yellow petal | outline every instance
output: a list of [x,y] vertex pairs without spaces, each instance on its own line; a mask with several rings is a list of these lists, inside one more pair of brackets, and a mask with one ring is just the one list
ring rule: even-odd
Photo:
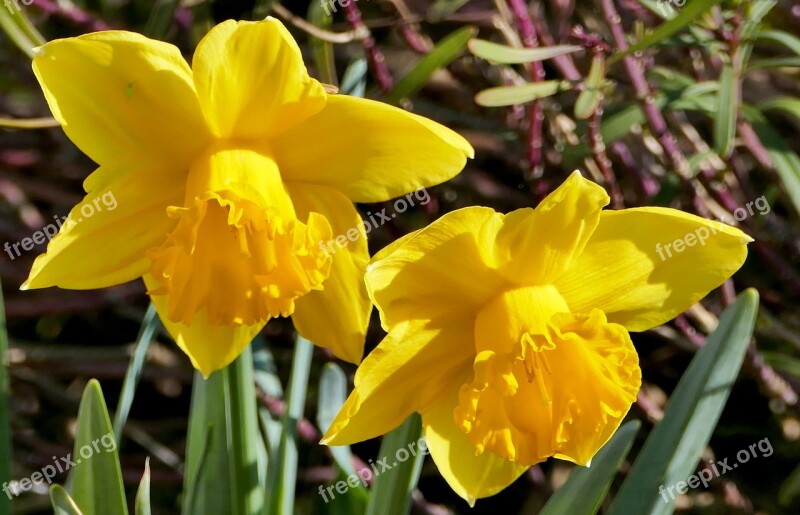
[[173,164],[168,168],[175,171],[185,169],[191,156],[207,142],[209,135],[202,117],[189,66],[175,46],[125,31],[109,31],[89,34],[75,38],[55,40],[43,46],[33,61],[33,67],[54,117],[60,122],[69,138],[85,153],[96,162],[103,165],[125,162]]
[[[148,270],[149,262],[145,254],[149,248],[160,245],[175,223],[167,217],[167,206],[181,201],[183,194],[183,182],[178,175],[160,169],[152,170],[143,169],[139,163],[131,163],[129,167],[109,166],[100,168],[87,178],[85,184],[89,192],[80,204],[73,208],[57,236],[50,241],[46,252],[36,259],[23,289],[56,286],[73,289],[85,289],[100,288],[128,282],[141,276]],[[41,231],[54,234],[60,221],[54,220]]]
[[[205,117],[215,136],[227,138],[267,138],[291,128],[322,109],[325,104],[326,93],[320,83],[308,76],[299,47],[280,21],[271,17],[259,22],[252,22],[228,20],[214,27],[199,43],[192,62],[194,79]],[[307,139],[302,147],[308,152],[308,143]]]
[[672,209],[651,207],[604,212],[599,225],[581,256],[574,262],[569,272],[556,281],[556,286],[566,300],[572,312],[585,313],[596,307],[606,313],[609,321],[621,324],[631,331],[642,331],[663,324],[690,307],[723,282],[741,267],[747,255],[746,245],[751,239],[738,229]]
[[597,226],[602,208],[610,201],[604,189],[584,178],[576,171],[552,193],[545,198],[535,209],[519,209],[505,216],[502,227],[497,236],[497,260],[503,263],[498,270],[508,279],[518,284],[548,284],[565,272],[580,254]]
[[300,125],[278,137],[275,144],[276,158],[287,180],[314,183],[337,188],[355,202],[378,202],[401,196],[422,188],[438,184],[450,179],[462,170],[468,157],[473,157],[473,149],[463,138],[451,130],[432,121],[385,104],[369,100],[333,94],[323,110]]
[[449,391],[457,390],[459,383],[454,379],[463,377],[464,372],[469,370],[474,353],[472,325],[469,320],[451,319],[434,322],[417,321],[402,323],[392,330],[373,352],[369,354],[357,370],[355,377],[355,388],[333,422],[323,440],[325,445],[345,445],[365,440],[388,432],[397,427],[414,411],[422,411],[439,397]]
[[[439,471],[452,489],[473,507],[476,499],[491,496],[502,490],[512,483],[530,467],[510,461],[488,452],[476,456],[475,446],[468,437],[454,422],[453,413],[458,403],[457,393],[450,391],[422,413],[422,421],[428,449]],[[462,381],[467,381],[469,376],[462,376]]]
[[502,290],[509,283],[491,269],[494,265],[489,255],[503,217],[486,207],[469,207],[449,213],[430,225],[395,242],[378,253],[369,266],[366,278],[368,291],[379,310],[385,328],[390,328],[404,320],[425,320],[453,314],[473,314]]
[[337,357],[353,363],[359,363],[363,355],[365,338],[372,306],[364,282],[364,276],[369,258],[366,236],[361,218],[350,200],[336,190],[319,186],[300,184],[287,184],[298,218],[305,219],[312,212],[321,213],[331,223],[333,239],[322,243],[325,252],[333,257],[329,278],[324,281],[322,290],[310,292],[297,300],[293,320],[298,332],[305,338],[322,347],[331,348]]
[[[189,326],[182,323],[173,322],[168,315],[168,299],[166,295],[150,295],[162,322],[179,347],[186,353],[195,368],[207,378],[214,372],[223,368],[232,362],[251,342],[264,326],[266,322],[261,322],[251,325],[217,325],[209,323],[206,311],[200,311]],[[144,281],[150,291],[158,285],[150,275],[144,275]]]

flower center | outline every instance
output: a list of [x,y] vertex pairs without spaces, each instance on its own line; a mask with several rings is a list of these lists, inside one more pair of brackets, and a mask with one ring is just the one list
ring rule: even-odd
[[454,411],[454,421],[468,436],[479,454],[487,450],[506,459],[530,465],[554,455],[585,464],[613,432],[635,398],[640,382],[637,355],[623,326],[608,323],[602,311],[596,310],[588,315],[571,314],[565,301],[553,286],[536,286],[516,289],[503,293],[478,313],[475,325],[476,356],[472,383],[462,385],[459,394],[459,404]]
[[250,325],[266,321],[271,317],[292,315],[294,308],[294,301],[311,290],[320,290],[330,271],[331,258],[320,249],[319,242],[330,240],[332,231],[327,219],[318,213],[311,213],[305,224],[297,219],[293,205],[274,160],[267,151],[240,147],[224,140],[213,145],[194,162],[189,172],[183,207],[169,207],[168,214],[178,222],[163,245],[150,251],[151,272],[161,285],[150,291],[151,295],[168,295],[168,314],[171,320],[189,325],[197,311],[205,309],[212,325]]

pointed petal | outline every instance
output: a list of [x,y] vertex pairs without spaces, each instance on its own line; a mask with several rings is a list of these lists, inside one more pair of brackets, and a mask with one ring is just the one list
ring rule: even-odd
[[[28,280],[22,285],[23,289],[54,286],[73,289],[89,289],[106,287],[130,281],[145,274],[150,266],[145,251],[160,244],[175,224],[167,215],[167,206],[181,203],[183,196],[183,182],[177,175],[160,170],[143,170],[137,163],[136,167],[101,167],[86,179],[85,187],[90,191],[81,203],[74,207],[55,238],[49,242],[46,253],[39,256],[33,264]],[[56,232],[56,221],[41,230]]]
[[108,31],[53,41],[44,45],[33,61],[33,69],[53,114],[71,140],[94,161],[103,166],[124,161],[172,163],[171,170],[185,170],[192,155],[206,143],[208,137],[188,65],[175,46],[125,31]]
[[603,188],[584,178],[576,171],[552,193],[545,198],[535,209],[519,209],[504,216],[503,226],[497,236],[497,259],[501,264],[499,270],[509,281],[524,285],[549,283],[569,269],[573,261],[580,255],[599,222],[601,210],[610,200]]
[[[333,240],[321,243],[333,259],[330,274],[321,291],[312,291],[297,300],[293,320],[298,332],[304,337],[319,346],[332,349],[336,356],[352,363],[359,363],[363,355],[365,338],[372,306],[363,280],[369,258],[366,238],[361,218],[350,200],[336,190],[320,186],[289,183],[288,188],[297,216],[304,221],[310,212],[317,212],[326,217],[332,228]],[[334,241],[340,236],[339,241],[345,244],[344,248]]]
[[[449,180],[462,170],[468,157],[473,157],[473,149],[462,137],[449,129],[432,121],[385,104],[369,100],[333,94],[324,109],[295,128],[276,138],[275,145],[276,158],[287,180],[325,185],[338,189],[355,202],[374,202],[383,201]],[[417,202],[425,199],[413,198]]]
[[327,445],[343,445],[362,441],[388,432],[398,426],[414,411],[421,411],[445,392],[456,391],[459,385],[454,380],[463,376],[465,370],[469,370],[474,352],[472,325],[466,320],[452,319],[448,321],[427,322],[417,321],[402,323],[392,330],[376,349],[370,353],[358,369],[355,376],[355,388],[331,425],[322,442]]
[[[619,323],[631,331],[643,331],[666,322],[690,307],[723,282],[741,267],[747,255],[747,244],[752,239],[738,229],[672,209],[649,207],[606,212],[582,255],[574,263],[569,272],[557,281],[556,286],[566,300],[572,312],[587,313],[594,307],[607,313],[609,322]],[[680,252],[675,250],[678,241]]]
[[262,21],[252,22],[228,20],[214,27],[199,43],[193,59],[194,79],[205,117],[214,134],[226,138],[267,138],[291,128],[322,109],[325,104],[326,94],[322,85],[308,76],[299,47],[283,24],[275,18],[270,17]]
[[390,328],[404,320],[427,320],[450,314],[473,315],[509,283],[491,269],[494,265],[489,255],[503,217],[486,207],[469,207],[449,213],[430,225],[391,244],[377,254],[368,268],[366,279],[368,291],[379,310],[385,328]]
[[[450,392],[428,407],[422,414],[424,433],[429,451],[440,472],[452,489],[473,507],[476,499],[491,496],[507,487],[526,471],[529,467],[502,458],[490,452],[485,452],[476,456],[476,448],[465,433],[455,425],[453,413],[458,404],[458,396],[457,392]],[[469,381],[469,376],[465,375],[460,379],[465,382]]]
[[[168,301],[167,296],[159,295],[151,295],[151,299],[156,308],[162,322],[179,347],[186,353],[195,368],[207,378],[214,372],[223,368],[229,364],[250,344],[253,339],[264,327],[265,323],[235,326],[210,324],[205,311],[198,312],[189,326],[171,321],[168,314]],[[143,277],[148,290],[155,288],[159,284],[148,274]]]

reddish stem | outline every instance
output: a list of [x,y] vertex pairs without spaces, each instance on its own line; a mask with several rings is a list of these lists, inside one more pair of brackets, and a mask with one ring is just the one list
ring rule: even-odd
[[[530,126],[528,149],[528,156],[531,169],[538,174],[542,159],[543,135],[543,124],[544,116],[541,105],[538,101],[533,101],[531,105]],[[526,4],[525,0],[509,0],[509,5],[512,11],[524,46],[528,48],[535,48],[539,46],[537,35]],[[540,82],[544,80],[545,72],[542,63],[539,61],[531,62],[530,75],[533,82]]]
[[348,2],[343,5],[345,15],[352,29],[362,32],[365,35],[362,40],[362,44],[366,53],[370,68],[383,93],[387,93],[393,89],[393,80],[386,64],[384,56],[378,48],[376,43],[369,30],[363,22],[360,10],[355,2]]

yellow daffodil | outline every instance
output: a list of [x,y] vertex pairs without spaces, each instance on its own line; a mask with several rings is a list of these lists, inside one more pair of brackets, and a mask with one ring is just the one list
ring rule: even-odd
[[[739,230],[672,209],[653,208],[601,211],[610,200],[603,189],[575,173],[535,209],[521,209],[504,216],[484,207],[465,208],[448,214],[429,226],[400,239],[377,254],[367,270],[367,287],[389,334],[357,370],[354,389],[322,442],[341,446],[389,432],[414,411],[421,413],[428,448],[437,466],[454,491],[470,503],[502,490],[533,464],[554,457],[588,466],[594,454],[609,440],[635,400],[642,376],[628,331],[644,331],[674,318],[732,275],[744,262],[748,237]],[[657,248],[684,238],[688,244],[662,260]],[[701,245],[696,235],[708,235]]]
[[[445,181],[460,171],[473,150],[463,138],[434,122],[378,102],[327,93],[323,85],[309,77],[298,46],[282,23],[270,18],[261,22],[225,22],[212,29],[199,44],[189,67],[176,47],[129,32],[107,31],[50,42],[39,49],[32,65],[51,109],[70,139],[100,166],[85,182],[86,197],[35,263],[22,289],[54,286],[76,289],[107,287],[143,277],[161,319],[193,363],[205,376],[231,362],[272,317],[292,315],[298,333],[347,361],[360,362],[371,305],[362,278],[369,259],[362,222],[352,202],[378,202]],[[82,209],[109,194],[116,198],[116,209]],[[348,235],[347,247],[324,245],[339,235]],[[361,236],[351,241],[354,227]]]

